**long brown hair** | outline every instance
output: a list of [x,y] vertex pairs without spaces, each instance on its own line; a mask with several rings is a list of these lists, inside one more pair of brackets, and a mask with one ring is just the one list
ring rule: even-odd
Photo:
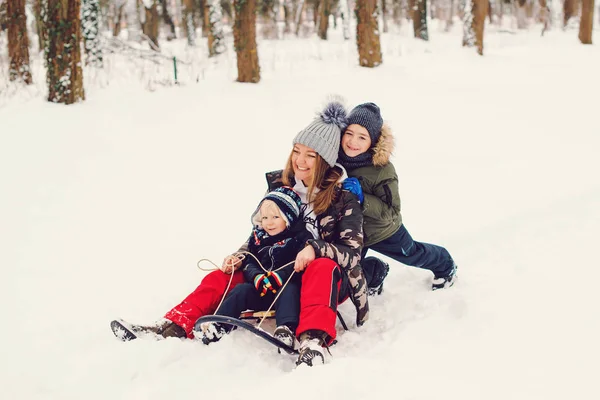
[[[343,173],[338,166],[330,167],[318,153],[315,161],[315,165],[313,169],[313,178],[311,183],[308,187],[308,201],[313,203],[313,207],[315,215],[319,215],[327,210],[335,200],[337,195],[336,188],[337,184]],[[292,163],[293,150],[289,156],[284,170],[282,176],[282,180],[285,185],[293,186],[294,174]],[[314,196],[314,191],[318,188],[319,192]]]

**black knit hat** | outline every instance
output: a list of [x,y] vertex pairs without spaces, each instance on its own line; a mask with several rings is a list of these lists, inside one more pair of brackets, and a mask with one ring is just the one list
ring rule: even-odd
[[254,213],[252,215],[252,222],[254,226],[260,226],[260,208],[264,201],[267,200],[273,201],[278,207],[285,219],[288,227],[294,225],[298,220],[300,216],[301,200],[297,192],[288,186],[282,186],[270,192],[262,199]]
[[355,107],[350,113],[347,119],[348,126],[353,124],[357,124],[367,129],[368,132],[371,139],[371,145],[374,146],[377,142],[381,134],[381,130],[383,125],[383,119],[382,119],[379,107],[373,103],[365,103]]

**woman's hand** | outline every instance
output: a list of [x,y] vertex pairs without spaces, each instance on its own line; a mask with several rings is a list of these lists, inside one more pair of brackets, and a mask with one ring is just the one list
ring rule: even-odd
[[315,252],[313,246],[307,245],[303,250],[298,253],[295,260],[294,269],[295,272],[302,272],[310,262],[314,261],[316,257]]
[[222,271],[227,274],[231,274],[241,266],[242,260],[236,256],[234,255],[230,255],[224,258],[221,268]]

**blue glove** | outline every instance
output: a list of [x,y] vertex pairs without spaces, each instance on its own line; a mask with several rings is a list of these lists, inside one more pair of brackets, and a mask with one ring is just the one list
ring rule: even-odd
[[343,189],[344,189],[354,194],[358,197],[360,205],[361,204],[362,204],[364,200],[364,196],[361,185],[357,178],[353,177],[351,177],[343,181],[343,186],[342,184]]

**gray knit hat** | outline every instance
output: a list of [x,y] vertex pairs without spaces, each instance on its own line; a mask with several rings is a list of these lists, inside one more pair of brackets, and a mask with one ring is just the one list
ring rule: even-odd
[[383,124],[383,119],[382,119],[379,107],[373,103],[365,103],[355,107],[348,116],[348,125],[357,124],[367,129],[368,132],[371,139],[372,147],[376,144],[380,137]]
[[339,101],[332,101],[326,105],[317,118],[311,122],[308,126],[299,132],[293,140],[293,144],[301,144],[313,149],[332,167],[335,165],[338,155],[342,130],[347,126],[345,107]]

